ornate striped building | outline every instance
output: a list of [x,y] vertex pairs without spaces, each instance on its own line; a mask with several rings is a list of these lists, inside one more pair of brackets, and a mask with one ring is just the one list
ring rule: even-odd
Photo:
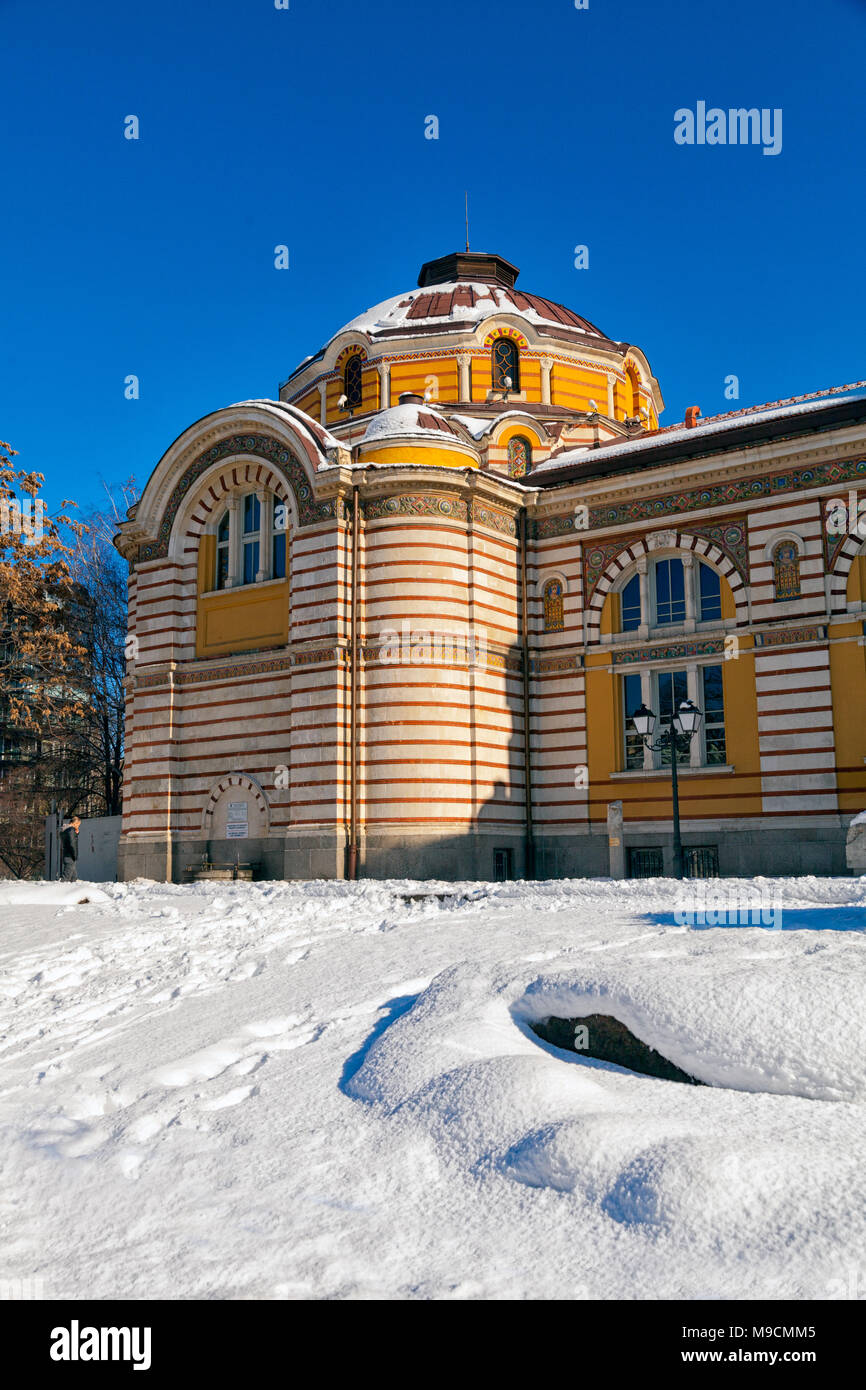
[[622,802],[628,872],[670,871],[670,770],[634,736],[627,716],[643,701],[664,717],[687,696],[705,713],[680,782],[684,838],[693,868],[724,873],[844,871],[846,823],[866,805],[866,555],[855,522],[857,488],[866,476],[866,397],[850,391],[703,419],[693,407],[682,425],[659,428],[662,396],[645,355],[562,306],[517,288],[518,270],[500,256],[466,252],[425,264],[417,288],[383,303],[348,324],[283,383],[277,400],[242,401],[193,423],[165,452],[116,541],[130,564],[128,722],[121,874],[177,879],[206,861],[251,863],[263,877],[580,875],[608,873],[608,806]]

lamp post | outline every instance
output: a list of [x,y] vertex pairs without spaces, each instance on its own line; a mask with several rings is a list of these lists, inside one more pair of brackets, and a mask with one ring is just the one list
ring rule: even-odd
[[643,704],[631,716],[635,728],[645,746],[655,752],[670,747],[672,789],[674,877],[681,880],[684,875],[683,853],[680,829],[678,784],[678,741],[681,737],[687,740],[686,749],[698,730],[702,713],[691,700],[682,701],[668,727],[662,729],[655,744],[651,741],[657,716]]

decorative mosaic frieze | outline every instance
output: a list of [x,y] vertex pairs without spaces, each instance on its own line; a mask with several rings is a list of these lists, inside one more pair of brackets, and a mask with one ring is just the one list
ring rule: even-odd
[[615,651],[612,655],[612,665],[628,665],[661,660],[674,660],[722,653],[724,649],[724,639],[703,639],[662,646],[650,646]]
[[515,536],[517,528],[514,516],[501,509],[472,499],[471,506],[465,499],[453,494],[410,494],[373,499],[362,504],[365,520],[387,519],[394,517],[431,517],[469,522],[470,516],[474,523],[496,530],[505,535]]
[[755,646],[763,648],[788,645],[806,642],[825,640],[827,636],[827,625],[812,625],[804,627],[793,627],[779,628],[755,634]]
[[[708,487],[670,492],[655,498],[640,499],[614,506],[608,505],[589,508],[588,526],[580,529],[595,529],[627,523],[646,522],[689,511],[754,501],[787,493],[834,484],[841,484],[866,479],[866,459],[814,464],[809,467],[791,469],[767,476],[733,480]],[[533,525],[533,533],[539,540],[575,532],[574,515],[570,512],[536,519]]]
[[138,562],[165,557],[168,553],[169,540],[177,512],[196,481],[218,461],[245,455],[260,458],[280,469],[291,487],[296,500],[301,526],[334,518],[337,514],[335,498],[317,502],[306,473],[296,456],[280,441],[270,436],[250,433],[227,436],[203,452],[187,467],[171,494],[160,524],[157,540],[139,546]]
[[402,516],[430,516],[468,521],[468,505],[463,499],[456,496],[416,494],[373,499],[362,503],[362,509],[365,520],[374,520]]
[[535,658],[530,660],[530,671],[534,674],[544,674],[556,672],[570,672],[582,670],[584,663],[581,654],[570,654]]
[[[176,686],[256,676],[303,666],[333,662],[346,663],[349,659],[348,647],[329,647],[301,651],[267,659],[241,661],[192,670],[175,671],[173,677]],[[137,675],[135,682],[137,689],[165,686],[169,683],[169,672]]]

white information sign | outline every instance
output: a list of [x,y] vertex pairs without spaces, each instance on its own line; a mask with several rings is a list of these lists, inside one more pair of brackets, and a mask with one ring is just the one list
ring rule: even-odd
[[226,838],[248,838],[248,806],[246,802],[228,804],[228,812],[226,830]]

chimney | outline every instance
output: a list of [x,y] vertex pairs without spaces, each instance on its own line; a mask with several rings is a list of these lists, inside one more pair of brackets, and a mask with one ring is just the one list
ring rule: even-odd
[[701,414],[701,410],[699,406],[691,406],[686,409],[685,416],[685,427],[689,429],[695,428],[698,423],[698,418]]

